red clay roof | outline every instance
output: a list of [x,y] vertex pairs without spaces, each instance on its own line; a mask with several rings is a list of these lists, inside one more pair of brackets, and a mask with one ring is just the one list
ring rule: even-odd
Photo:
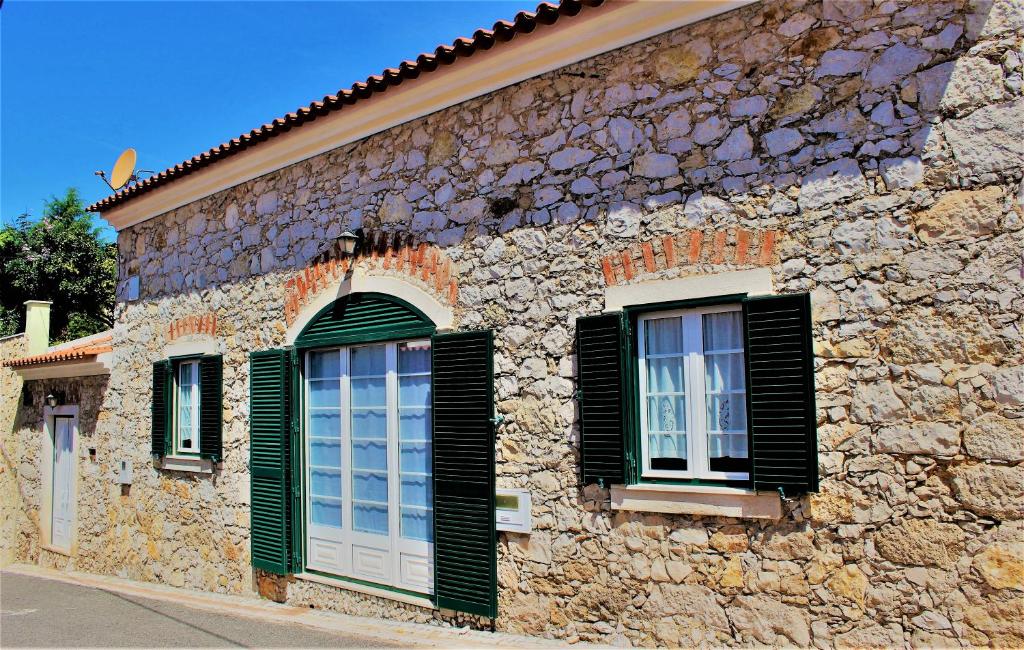
[[604,4],[605,0],[562,0],[557,4],[543,2],[532,12],[523,11],[517,14],[513,21],[497,21],[490,30],[478,29],[471,38],[458,38],[450,45],[439,45],[432,54],[421,54],[413,61],[404,61],[396,68],[385,69],[381,74],[371,76],[364,82],[356,82],[348,89],[340,89],[336,95],[329,95],[282,117],[200,154],[113,194],[89,206],[88,210],[93,212],[106,210],[234,154],[349,105],[400,84],[406,79],[415,79],[422,73],[432,72],[441,66],[455,63],[458,59],[468,57],[478,50],[487,50],[498,44],[509,41],[518,34],[530,34],[539,24],[550,25],[563,16],[575,16],[586,7],[596,7]]
[[75,361],[112,351],[111,341],[113,335],[107,335],[87,340],[77,345],[36,355],[8,360],[3,365],[9,367],[20,367],[69,361]]

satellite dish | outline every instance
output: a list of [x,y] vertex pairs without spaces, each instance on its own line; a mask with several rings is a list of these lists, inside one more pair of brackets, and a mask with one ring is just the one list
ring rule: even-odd
[[93,173],[98,176],[115,192],[129,184],[140,182],[140,174],[154,174],[149,170],[135,169],[136,159],[136,151],[132,148],[128,148],[119,155],[112,172],[110,180],[107,179],[106,172],[101,170]]
[[132,179],[137,157],[136,152],[133,148],[128,148],[122,152],[115,163],[111,176],[111,189],[118,190]]

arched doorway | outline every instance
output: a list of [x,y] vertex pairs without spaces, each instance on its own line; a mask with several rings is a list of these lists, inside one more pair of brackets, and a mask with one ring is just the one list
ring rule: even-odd
[[408,285],[392,292],[356,291],[348,284],[298,317],[287,332],[288,347],[251,352],[250,358],[251,541],[253,567],[420,604],[428,597],[436,606],[492,617],[496,615],[496,563],[493,368],[493,334],[490,330],[440,332],[441,323],[426,314],[439,314],[448,329],[452,312],[435,308],[423,294],[408,296]]
[[307,570],[343,576],[422,593],[433,593],[433,547],[431,341],[436,326],[421,311],[397,297],[376,293],[358,293],[341,297],[326,307],[307,324],[295,341],[298,356],[305,562]]

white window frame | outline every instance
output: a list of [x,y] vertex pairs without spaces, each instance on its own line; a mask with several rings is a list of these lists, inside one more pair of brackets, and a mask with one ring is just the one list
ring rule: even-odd
[[[402,344],[431,344],[429,338],[324,347],[306,351],[303,360],[303,501],[305,532],[303,536],[305,567],[311,570],[424,594],[433,594],[433,542],[401,537],[401,475],[400,468],[398,347]],[[350,369],[352,348],[385,345],[387,414],[388,536],[353,530],[352,451]],[[313,524],[312,517],[310,482],[311,478],[310,391],[310,359],[311,353],[339,352],[341,431],[342,528]],[[387,577],[368,574],[356,564],[361,551],[367,558],[381,557]],[[323,561],[316,561],[317,550],[310,547],[319,543],[323,549],[333,544],[336,555],[323,554]],[[401,376],[427,375],[432,373],[405,373]],[[433,444],[432,430],[429,444]]]
[[[674,479],[749,480],[749,472],[716,472],[710,470],[707,440],[705,371],[704,363],[702,317],[707,314],[743,311],[738,303],[720,305],[649,312],[638,315],[636,333],[639,382],[638,405],[640,416],[641,478]],[[681,316],[684,361],[683,363],[686,413],[687,470],[658,470],[650,468],[648,409],[648,379],[646,345],[646,321]],[[748,459],[751,453],[749,433],[747,439]],[[745,369],[747,362],[744,351],[743,364]],[[694,396],[700,396],[700,401],[695,403]],[[744,391],[749,390],[744,380]]]
[[[183,359],[173,364],[174,371],[173,412],[173,451],[174,455],[195,456],[200,455],[200,406],[201,396],[200,359]],[[182,367],[187,365],[193,366],[196,380],[192,407],[193,439],[193,447],[186,449],[181,447],[181,440],[179,428],[179,407],[181,385],[180,380]]]

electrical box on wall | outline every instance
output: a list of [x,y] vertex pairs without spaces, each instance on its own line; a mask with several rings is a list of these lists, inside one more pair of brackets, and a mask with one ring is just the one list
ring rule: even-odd
[[136,275],[128,277],[124,284],[124,289],[123,294],[126,301],[135,301],[139,299],[140,287],[139,276]]
[[130,485],[132,482],[132,466],[130,461],[121,460],[119,464],[117,483],[123,485]]
[[503,531],[525,533],[529,533],[532,527],[531,514],[531,499],[529,491],[524,489],[500,489],[496,489],[496,530]]

